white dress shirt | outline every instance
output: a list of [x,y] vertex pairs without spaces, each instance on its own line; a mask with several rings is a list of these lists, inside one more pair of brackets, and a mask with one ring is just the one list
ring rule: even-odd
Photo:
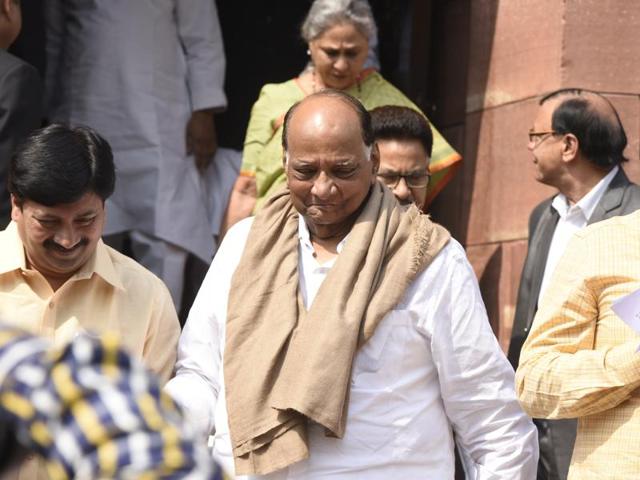
[[[538,458],[537,433],[531,421],[522,411],[515,397],[513,370],[500,349],[488,322],[475,276],[460,245],[453,238],[410,286],[401,302],[383,318],[372,337],[357,353],[354,361],[345,437],[340,439],[326,437],[321,427],[309,425],[310,457],[269,475],[245,478],[314,480],[319,479],[454,479],[453,429],[460,447],[469,479],[535,479]],[[246,219],[232,228],[223,241],[192,308],[180,340],[176,377],[169,382],[167,390],[206,434],[215,432],[214,457],[233,473],[233,464],[224,393],[223,364],[226,312],[231,278],[242,254],[252,219]],[[299,280],[305,304],[310,306],[333,261],[320,266],[315,259],[305,223],[300,221]]]
[[560,193],[554,198],[551,205],[558,213],[560,217],[553,235],[548,254],[538,299],[539,305],[554,271],[572,236],[587,225],[590,218],[605,192],[609,184],[618,172],[620,167],[616,166],[604,177],[584,196],[572,206],[565,195]]

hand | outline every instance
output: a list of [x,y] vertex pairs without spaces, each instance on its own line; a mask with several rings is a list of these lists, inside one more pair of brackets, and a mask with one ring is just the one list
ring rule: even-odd
[[213,111],[209,110],[200,110],[194,111],[186,126],[186,147],[188,155],[194,154],[196,166],[201,173],[210,165],[218,146]]

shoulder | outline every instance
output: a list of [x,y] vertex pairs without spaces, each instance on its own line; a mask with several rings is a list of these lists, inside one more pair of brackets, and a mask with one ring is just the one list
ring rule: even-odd
[[541,216],[543,212],[547,210],[550,206],[552,203],[555,196],[555,195],[552,196],[544,200],[535,206],[532,211],[530,215],[531,218],[533,218]]
[[453,279],[452,273],[457,270],[465,275],[469,274],[473,275],[473,271],[467,258],[465,250],[458,241],[451,237],[447,243],[434,258],[424,271],[419,274],[411,285],[410,290],[419,295],[429,292],[432,293],[439,290],[449,283]]
[[15,76],[19,76],[28,79],[35,79],[39,80],[39,75],[35,67],[13,55],[5,51],[0,49],[0,77]]
[[634,183],[629,182],[625,188],[624,197],[624,201],[623,210],[627,213],[634,211],[640,207],[640,186]]
[[574,239],[578,240],[590,245],[595,243],[606,242],[624,239],[627,244],[635,242],[640,242],[640,210],[636,210],[631,214],[613,217],[590,225],[574,234]]
[[243,219],[231,227],[223,239],[223,243],[238,245],[240,243],[244,244],[248,236],[252,225],[254,220],[254,216],[251,216]]
[[212,263],[212,268],[217,270],[221,269],[234,271],[241,257],[255,217],[252,216],[244,219],[232,226],[223,239]]
[[294,79],[281,83],[264,84],[261,89],[258,98],[253,105],[252,110],[252,116],[257,115],[265,115],[270,118],[275,118],[284,114],[291,105],[302,99],[304,95]]
[[[367,76],[361,85],[362,91],[361,100],[366,109],[370,110],[379,106],[388,105],[396,105],[409,107],[421,113],[420,109],[400,90],[382,77],[378,72],[373,72]],[[355,94],[357,98],[360,95]]]
[[555,196],[554,195],[537,204],[531,212],[529,219],[530,228],[536,226],[544,212],[549,209]]
[[159,296],[169,295],[166,287],[162,280],[143,266],[131,258],[106,245],[103,245],[117,275],[124,287],[126,296],[143,295],[147,297],[150,295]]
[[264,97],[276,99],[285,97],[288,98],[294,96],[298,96],[302,97],[302,92],[296,82],[296,79],[292,79],[281,83],[269,83],[262,86],[260,93],[260,98]]

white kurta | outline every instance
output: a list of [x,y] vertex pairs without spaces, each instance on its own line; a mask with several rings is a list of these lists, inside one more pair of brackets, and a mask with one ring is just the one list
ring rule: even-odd
[[175,244],[207,261],[213,254],[210,219],[204,185],[192,158],[186,155],[185,130],[192,111],[227,106],[223,88],[225,61],[215,0],[47,0],[47,108],[50,119],[89,125],[109,141],[113,149],[117,170],[116,191],[108,202],[108,213],[105,235],[135,229]]
[[[342,439],[325,437],[323,428],[311,426],[309,430],[310,457],[272,474],[253,478],[268,480],[314,480],[327,479],[356,480],[411,479],[446,480],[454,477],[453,430],[470,480],[534,480],[536,475],[538,453],[536,428],[517,403],[514,388],[514,372],[500,349],[488,322],[475,276],[459,243],[452,239],[408,288],[402,301],[383,318],[372,337],[358,352],[354,360],[345,435]],[[179,402],[196,425],[207,433],[215,433],[214,456],[230,471],[234,471],[226,408],[223,365],[227,302],[231,279],[241,257],[252,221],[247,219],[234,226],[225,237],[191,310],[180,340],[176,375],[165,388]],[[332,264],[319,265],[315,260],[306,225],[300,222],[299,283],[306,307],[311,305]]]

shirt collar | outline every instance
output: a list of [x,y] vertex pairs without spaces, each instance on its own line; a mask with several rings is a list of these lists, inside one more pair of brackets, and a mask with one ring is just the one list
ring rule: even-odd
[[[307,226],[305,221],[302,215],[298,214],[298,235],[300,242],[304,247],[313,251],[313,246],[310,239],[310,233]],[[338,254],[340,254],[343,249],[349,235],[346,235],[338,244],[336,248]]]
[[0,236],[0,266],[0,274],[4,274],[13,271],[21,269],[26,269],[26,263],[23,246],[17,229],[17,225],[12,220]]
[[620,167],[616,166],[605,176],[584,196],[574,205],[570,206],[566,196],[560,192],[553,200],[552,205],[563,219],[568,214],[570,210],[579,209],[587,220],[590,218],[612,180],[618,172]]
[[75,279],[88,279],[95,273],[108,283],[118,289],[124,290],[124,286],[116,270],[108,251],[108,247],[103,242],[101,238],[97,243],[95,252],[74,276]]
[[[19,235],[16,223],[12,221],[7,227],[0,238],[0,275],[17,270],[27,270],[26,261],[23,244]],[[107,249],[102,240],[99,240],[94,253],[84,265],[76,272],[72,278],[79,279],[88,279],[95,273],[108,283],[119,289],[124,289],[124,286],[119,275],[117,273]]]

